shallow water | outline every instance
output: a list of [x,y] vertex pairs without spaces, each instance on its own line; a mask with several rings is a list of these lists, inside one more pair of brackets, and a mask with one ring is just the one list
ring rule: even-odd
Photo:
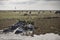
[[6,34],[0,34],[0,40],[60,40],[60,36],[58,34],[48,33],[44,35],[40,34],[42,35],[34,35],[34,37],[22,35],[20,34],[8,33]]

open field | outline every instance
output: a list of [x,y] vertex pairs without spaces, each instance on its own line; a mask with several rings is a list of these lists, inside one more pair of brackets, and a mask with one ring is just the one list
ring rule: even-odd
[[[35,28],[36,28],[34,33],[36,34],[40,34],[44,33],[42,34],[47,33],[53,33],[51,32],[55,33],[60,34],[60,15],[59,17],[60,14],[55,14],[55,11],[50,12],[48,11],[47,11],[43,12],[45,11],[37,12],[39,11],[35,12],[23,12],[25,11],[21,12],[9,11],[0,11],[0,29],[3,29],[16,23],[17,21],[18,23],[18,19],[21,20],[29,21],[33,21],[34,23]],[[31,14],[30,15],[30,13],[31,13]],[[54,18],[53,19],[53,17],[54,17]]]
[[34,19],[38,17],[40,18],[45,17],[52,17],[57,15],[53,14],[56,12],[54,11],[49,12],[51,11],[40,11],[42,12],[38,11],[0,11],[0,19],[20,19],[25,20],[31,18],[29,19]]

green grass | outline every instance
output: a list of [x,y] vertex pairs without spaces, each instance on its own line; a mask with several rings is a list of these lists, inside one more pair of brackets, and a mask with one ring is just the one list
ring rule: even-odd
[[[20,19],[24,20],[22,19],[29,20],[30,20],[31,17],[31,20],[39,17],[41,18],[44,17],[52,16],[56,16],[53,11],[53,13],[48,12],[48,11],[44,13],[43,12],[38,14],[38,10],[36,13],[34,12],[33,11],[30,17],[29,14],[30,13],[22,12],[18,12],[6,11],[0,11],[0,19],[14,19],[12,18],[16,19]],[[24,14],[28,14],[29,15],[24,16]]]
[[26,21],[29,20],[33,20],[38,17],[37,16],[37,15],[32,16],[34,15],[29,16],[29,15],[24,16],[24,14],[16,13],[12,13],[6,12],[8,13],[0,13],[0,19],[15,19],[26,20]]

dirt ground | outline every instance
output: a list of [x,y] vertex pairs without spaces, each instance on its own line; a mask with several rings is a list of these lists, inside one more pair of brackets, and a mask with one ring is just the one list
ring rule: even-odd
[[0,30],[8,27],[16,23],[18,21],[15,19],[0,19]]
[[58,17],[54,17],[52,18],[48,18],[36,19],[34,24],[35,26],[35,33],[38,34],[42,34],[49,33],[53,33],[60,34],[60,18]]

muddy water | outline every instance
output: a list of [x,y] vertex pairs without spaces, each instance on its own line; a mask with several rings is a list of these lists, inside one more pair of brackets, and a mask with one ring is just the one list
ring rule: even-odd
[[23,36],[19,34],[17,35],[18,34],[9,33],[7,34],[0,34],[0,40],[60,40],[60,36],[57,34],[52,33],[48,33],[44,35],[40,34],[42,35],[34,35],[34,37],[28,36]]

